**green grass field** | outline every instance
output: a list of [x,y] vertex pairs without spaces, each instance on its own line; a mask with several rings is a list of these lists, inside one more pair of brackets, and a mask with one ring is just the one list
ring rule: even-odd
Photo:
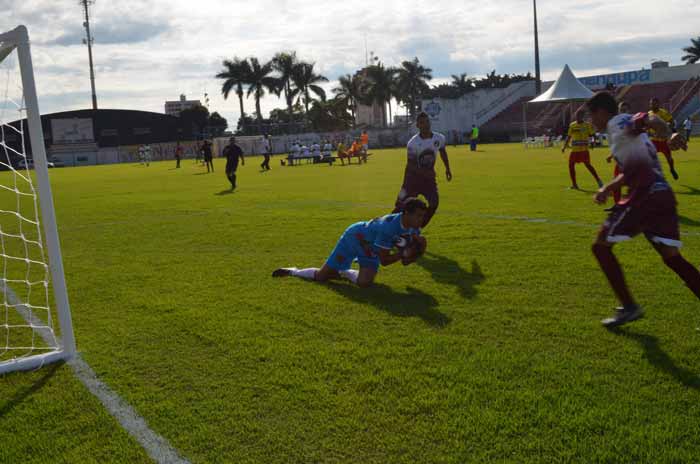
[[[700,304],[641,238],[616,248],[635,294],[648,312],[645,319],[612,334],[599,325],[616,303],[589,249],[605,213],[592,202],[593,179],[580,167],[579,184],[591,192],[568,191],[566,158],[556,150],[526,150],[517,145],[484,145],[476,155],[464,148],[449,148],[455,179],[448,185],[440,169],[441,208],[427,231],[430,251],[417,265],[382,268],[376,288],[364,291],[344,283],[320,285],[294,279],[274,280],[269,275],[277,266],[320,266],[346,225],[390,212],[402,179],[405,150],[377,151],[368,165],[280,167],[276,157],[271,173],[260,174],[255,157],[239,170],[239,191],[229,195],[220,159],[212,176],[188,159],[180,171],[165,163],[55,170],[51,172],[79,352],[101,377],[186,458],[197,463],[271,463],[694,462],[700,455]],[[0,463],[149,462],[148,456],[88,392],[66,364],[0,377]],[[682,216],[686,258],[700,266],[700,143],[697,139],[688,153],[677,154],[680,181],[674,183]],[[594,163],[607,180],[613,175],[604,150],[595,150]]]

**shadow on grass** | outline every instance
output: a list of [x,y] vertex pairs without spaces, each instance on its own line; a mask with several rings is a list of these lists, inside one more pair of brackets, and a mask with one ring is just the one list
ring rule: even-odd
[[396,292],[392,288],[382,284],[376,284],[372,287],[363,289],[353,285],[335,282],[330,282],[325,285],[340,295],[355,302],[370,305],[398,317],[418,317],[430,325],[437,327],[443,327],[450,323],[450,318],[436,309],[438,301],[432,296],[412,287],[407,287],[407,293]]
[[697,227],[700,226],[700,221],[689,218],[683,215],[679,216],[679,220],[680,224],[687,226],[693,226]]
[[609,329],[612,333],[632,340],[638,343],[644,349],[644,356],[650,364],[659,370],[668,374],[681,384],[689,388],[700,391],[700,376],[690,370],[677,366],[669,356],[659,345],[658,338],[653,336],[634,332],[617,328],[618,329]]
[[689,190],[687,191],[677,191],[674,193],[681,195],[696,196],[700,196],[700,189],[695,188],[687,185],[683,185],[681,186]]
[[471,264],[471,271],[464,270],[458,262],[449,258],[428,252],[415,263],[430,273],[435,281],[444,284],[455,286],[459,290],[461,295],[466,299],[471,299],[475,298],[478,292],[476,287],[486,279],[477,261],[473,260]]
[[54,376],[58,369],[64,365],[64,362],[51,364],[50,366],[45,367],[45,371],[44,375],[30,386],[18,392],[12,397],[7,399],[4,403],[0,400],[0,418],[5,416],[35,393],[42,389],[47,382]]
[[215,194],[217,196],[223,196],[233,194],[235,193],[235,190],[227,189],[225,190],[223,190]]

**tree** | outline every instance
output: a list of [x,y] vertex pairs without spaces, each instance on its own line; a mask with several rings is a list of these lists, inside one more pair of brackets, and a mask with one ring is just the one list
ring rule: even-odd
[[700,61],[700,36],[696,38],[691,38],[691,45],[687,47],[683,48],[683,51],[688,53],[682,57],[682,60],[686,62],[686,64],[694,64]]
[[280,93],[280,83],[278,78],[271,76],[273,69],[272,62],[261,64],[257,58],[252,57],[248,59],[250,70],[247,83],[248,85],[247,97],[254,96],[256,105],[256,112],[258,121],[263,120],[260,104],[261,98],[265,96],[267,91],[279,95]]
[[315,130],[325,132],[346,130],[350,128],[354,121],[347,112],[347,108],[344,102],[340,99],[332,99],[325,101],[313,101],[310,109],[307,113],[307,117],[312,126]]
[[395,79],[397,71],[393,68],[385,68],[381,62],[377,64],[368,66],[361,71],[361,102],[370,105],[376,104],[380,106],[382,118],[382,126],[386,128],[387,118],[387,105],[396,92]]
[[471,78],[469,78],[467,73],[460,73],[462,74],[450,76],[452,79],[451,86],[455,88],[457,92],[460,96],[468,93],[474,90],[474,80]]
[[427,82],[432,79],[432,70],[423,66],[416,57],[412,61],[403,61],[397,75],[398,80],[397,84],[400,95],[400,99],[408,106],[409,114],[414,118],[418,109],[418,103],[422,95],[426,93],[429,89]]
[[209,120],[209,111],[203,106],[200,105],[184,110],[179,115],[184,133],[189,133],[196,137],[202,134],[208,126]]
[[362,96],[361,81],[358,75],[353,75],[355,76],[349,74],[339,77],[338,86],[332,90],[335,94],[335,98],[343,102],[346,108],[349,108],[353,119],[353,127],[355,126],[356,110],[358,102]]
[[324,89],[317,84],[324,82],[328,82],[327,78],[321,75],[316,74],[314,70],[315,63],[309,63],[299,62],[294,67],[292,75],[292,80],[295,87],[295,92],[303,101],[306,113],[308,113],[310,104],[312,100],[310,92],[316,94],[322,101],[326,101],[326,95]]
[[293,110],[292,110],[295,94],[292,81],[294,69],[298,62],[296,52],[281,52],[276,54],[273,59],[272,62],[273,69],[279,73],[279,84],[284,93],[285,99],[287,106],[287,111],[290,117],[289,122],[292,122]]
[[209,131],[211,136],[216,137],[222,136],[228,127],[228,123],[226,118],[222,117],[218,112],[214,112],[209,116],[208,123]]
[[226,100],[231,92],[234,88],[239,100],[241,119],[245,116],[243,99],[244,91],[243,86],[248,84],[250,72],[250,67],[248,61],[235,57],[231,60],[223,60],[224,70],[216,75],[216,78],[225,80],[222,86],[222,94]]

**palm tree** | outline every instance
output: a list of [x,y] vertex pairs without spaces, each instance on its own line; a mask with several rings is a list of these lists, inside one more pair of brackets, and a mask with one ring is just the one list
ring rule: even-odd
[[324,89],[317,84],[323,82],[328,82],[327,78],[321,75],[316,74],[314,70],[315,63],[298,62],[294,67],[292,75],[292,81],[294,85],[293,93],[303,100],[305,108],[305,112],[308,113],[311,100],[310,92],[316,94],[322,101],[326,101],[326,95]]
[[451,75],[452,80],[451,84],[457,91],[461,96],[473,90],[473,79],[469,78],[467,73],[462,73],[459,75]]
[[683,56],[682,59],[684,61],[688,64],[694,64],[700,61],[700,36],[696,39],[691,38],[691,46],[683,48],[683,51],[687,53],[687,55]]
[[273,71],[273,67],[271,62],[261,64],[257,58],[252,57],[248,59],[250,69],[250,73],[247,82],[248,86],[247,97],[254,96],[256,104],[257,119],[262,121],[262,114],[260,104],[261,98],[265,96],[266,91],[279,95],[280,91],[279,84],[279,80],[271,75]]
[[224,70],[217,74],[216,78],[225,80],[222,86],[222,96],[227,100],[230,93],[234,88],[239,100],[241,119],[245,116],[243,99],[244,91],[243,86],[248,84],[250,72],[250,66],[248,61],[235,57],[231,60],[224,60],[222,64],[224,66]]
[[362,98],[363,102],[369,105],[376,104],[380,105],[382,118],[382,126],[386,128],[387,118],[387,104],[390,104],[391,98],[396,95],[395,79],[397,70],[393,68],[385,68],[380,62],[379,64],[367,66],[363,71],[362,90]]
[[334,88],[335,98],[343,102],[346,107],[350,109],[353,121],[353,126],[354,128],[357,104],[361,97],[361,81],[358,75],[354,75],[347,74],[338,78],[338,86]]
[[296,52],[292,51],[293,52],[281,52],[276,54],[272,61],[273,69],[279,73],[279,83],[284,93],[286,103],[289,116],[289,122],[292,122],[293,116],[294,93],[292,88],[293,82],[292,80],[294,68],[298,62]]
[[427,81],[432,80],[432,70],[421,65],[417,57],[412,60],[402,62],[401,66],[398,70],[398,85],[403,101],[408,104],[410,117],[415,117],[418,101],[422,94],[430,90]]

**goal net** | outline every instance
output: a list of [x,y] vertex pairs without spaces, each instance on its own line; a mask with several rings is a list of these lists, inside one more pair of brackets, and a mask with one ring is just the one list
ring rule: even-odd
[[27,31],[23,26],[0,36],[0,302],[0,374],[17,370],[36,369],[47,363],[70,358],[75,350],[48,173],[43,135],[37,101]]

